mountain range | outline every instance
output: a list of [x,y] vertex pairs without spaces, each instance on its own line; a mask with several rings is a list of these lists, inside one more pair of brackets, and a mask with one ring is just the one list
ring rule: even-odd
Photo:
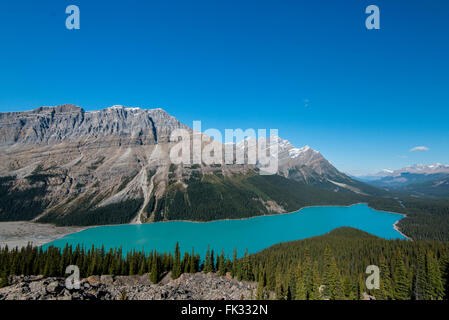
[[399,192],[416,196],[449,197],[449,165],[436,163],[431,165],[418,164],[395,170],[384,169],[372,175],[362,177],[358,177],[358,179],[374,186],[385,190]]
[[[87,225],[152,222],[170,220],[185,220],[204,221],[220,219],[240,218],[293,211],[308,205],[329,204],[349,204],[371,196],[380,195],[385,192],[356,180],[339,171],[317,151],[307,146],[296,148],[288,141],[276,136],[271,137],[268,145],[277,144],[278,172],[273,175],[259,175],[259,165],[237,164],[172,164],[169,155],[176,142],[170,140],[171,133],[177,129],[184,129],[193,134],[192,130],[162,109],[145,109],[116,106],[96,111],[86,111],[75,105],[61,105],[54,107],[41,107],[31,111],[0,113],[0,221],[15,220],[29,220],[55,223],[59,225]],[[234,152],[248,145],[243,141],[233,145]]]

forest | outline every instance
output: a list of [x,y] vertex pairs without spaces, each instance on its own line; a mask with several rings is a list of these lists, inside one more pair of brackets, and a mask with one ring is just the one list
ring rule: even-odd
[[339,193],[310,186],[278,175],[266,176],[256,174],[250,175],[235,175],[231,177],[225,177],[215,174],[201,176],[193,175],[184,182],[189,186],[185,191],[173,184],[169,191],[162,198],[158,199],[155,212],[155,221],[168,220],[181,220],[208,221],[220,219],[234,219],[245,218],[267,214],[273,214],[265,207],[263,202],[274,201],[283,207],[286,212],[294,211],[306,206],[331,204],[344,205],[360,202],[365,199],[351,193]]
[[[180,244],[176,245],[173,253],[167,253],[134,251],[124,253],[121,249],[87,248],[65,246],[62,250],[51,246],[46,250],[30,246],[19,249],[0,249],[0,286],[8,285],[8,275],[27,275],[64,276],[65,268],[69,265],[78,265],[82,277],[105,274],[116,275],[148,274],[152,282],[156,283],[170,271],[172,278],[177,278],[183,273],[206,272],[215,272],[222,276],[227,274],[242,281],[258,281],[258,289],[253,295],[253,299],[310,300],[355,300],[364,299],[370,296],[378,300],[440,300],[449,298],[449,243],[430,241],[385,240],[356,229],[344,227],[332,231],[328,234],[307,239],[278,244],[255,254],[245,253],[240,259],[236,249],[231,257],[209,248],[203,257],[193,251],[182,254]],[[365,282],[367,276],[365,272],[367,265],[377,265],[380,270],[380,288],[367,290]]]
[[436,199],[402,196],[398,197],[372,198],[367,201],[368,205],[374,209],[400,213],[406,214],[406,218],[400,220],[398,226],[403,233],[415,240],[430,240],[449,241],[449,198]]

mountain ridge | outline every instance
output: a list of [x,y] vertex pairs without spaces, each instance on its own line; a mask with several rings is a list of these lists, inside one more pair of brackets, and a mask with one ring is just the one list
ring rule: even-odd
[[0,200],[0,220],[23,219],[67,225],[77,225],[151,222],[178,219],[186,219],[203,221],[225,218],[235,218],[286,212],[311,204],[347,204],[351,202],[360,202],[360,198],[378,190],[354,180],[337,170],[318,152],[308,147],[296,148],[287,141],[278,137],[273,143],[279,143],[279,170],[277,175],[263,178],[259,174],[260,166],[247,164],[173,164],[170,160],[170,153],[177,142],[170,141],[170,134],[177,129],[185,129],[191,136],[194,131],[161,109],[144,109],[115,106],[95,111],[86,111],[75,105],[62,105],[54,107],[41,107],[31,111],[0,114],[0,184],[3,194]]
[[424,197],[449,197],[449,165],[439,163],[435,163],[430,165],[417,164],[396,170],[383,170],[374,175],[366,177],[357,177],[362,181],[376,187],[384,189],[389,191],[398,192],[415,196]]

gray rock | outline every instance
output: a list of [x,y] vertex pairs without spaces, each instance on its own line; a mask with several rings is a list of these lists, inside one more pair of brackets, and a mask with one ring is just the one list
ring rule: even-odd
[[81,288],[77,290],[69,290],[64,288],[64,278],[47,278],[29,282],[30,278],[17,277],[14,284],[0,289],[0,300],[46,300],[50,299],[65,300],[117,300],[121,298],[124,289],[129,300],[143,300],[166,299],[174,300],[225,299],[238,299],[242,296],[249,298],[251,294],[251,289],[254,293],[258,284],[247,282],[240,282],[236,280],[214,274],[194,273],[196,274],[183,274],[177,279],[166,278],[166,283],[154,285],[148,279],[148,274],[141,276],[119,276],[110,284],[111,276],[91,277],[81,280]]
[[102,275],[100,278],[100,282],[106,284],[110,285],[113,284],[114,280],[112,276],[110,275]]
[[46,289],[48,293],[58,293],[62,288],[59,283],[58,281],[54,281],[48,284]]

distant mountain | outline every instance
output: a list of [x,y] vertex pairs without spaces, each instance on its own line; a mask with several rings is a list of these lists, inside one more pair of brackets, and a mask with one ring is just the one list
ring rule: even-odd
[[419,164],[397,170],[383,170],[373,175],[364,177],[357,177],[365,182],[377,187],[392,191],[405,193],[417,196],[426,196],[449,197],[449,165],[434,163],[436,164],[427,165]]
[[385,177],[393,177],[400,176],[404,173],[415,174],[424,174],[426,175],[442,173],[449,174],[449,165],[438,163],[428,165],[420,164],[415,164],[415,165],[396,170],[384,169],[370,176],[372,177],[376,177],[379,179]]
[[[82,108],[72,105],[62,105],[55,107],[43,107],[27,112],[0,113],[0,221],[11,220],[30,220],[55,223],[61,225],[84,225],[130,223],[185,219],[202,221],[231,218],[238,218],[293,211],[307,205],[322,204],[347,204],[356,202],[370,194],[376,194],[382,191],[355,180],[338,171],[318,152],[308,147],[296,148],[287,141],[277,137],[271,142],[279,145],[279,173],[268,177],[259,175],[260,165],[210,164],[176,165],[170,162],[169,155],[175,143],[168,138],[174,129],[185,129],[192,135],[192,130],[162,109],[144,109],[115,106],[102,110],[86,112]],[[243,146],[237,143],[235,151]]]
[[403,186],[397,189],[398,191],[409,194],[420,196],[425,196],[442,197],[449,198],[449,175],[440,175],[434,174],[436,175],[431,175],[434,179],[419,183],[414,183]]

